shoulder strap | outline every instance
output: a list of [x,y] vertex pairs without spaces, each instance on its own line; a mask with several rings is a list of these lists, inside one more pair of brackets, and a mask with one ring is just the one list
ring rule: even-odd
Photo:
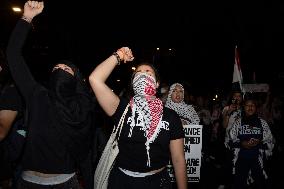
[[[121,132],[124,122],[125,117],[127,112],[130,105],[129,102],[125,109],[121,117],[115,132],[117,132],[115,134],[117,138],[118,141],[121,133]],[[118,137],[117,135],[118,129],[119,130]]]

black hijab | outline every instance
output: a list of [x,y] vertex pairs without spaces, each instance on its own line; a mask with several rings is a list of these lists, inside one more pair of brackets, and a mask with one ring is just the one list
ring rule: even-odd
[[74,72],[74,76],[67,72],[61,69],[57,69],[52,72],[50,78],[50,88],[49,93],[52,104],[52,110],[60,124],[55,124],[58,132],[59,136],[66,145],[72,157],[80,161],[86,157],[91,145],[91,130],[92,120],[91,113],[93,109],[91,98],[87,88],[87,86],[79,70],[72,62],[65,60],[58,62],[58,64],[64,64],[70,67]]

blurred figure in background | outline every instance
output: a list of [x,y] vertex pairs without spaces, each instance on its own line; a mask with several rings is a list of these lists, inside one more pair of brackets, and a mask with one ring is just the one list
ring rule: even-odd
[[200,120],[198,115],[196,111],[193,106],[185,103],[184,98],[184,90],[183,86],[179,83],[176,83],[171,85],[169,91],[165,106],[166,107],[171,109],[175,111],[179,115],[181,120],[182,120],[183,125],[188,125],[192,124],[197,125],[200,123]]
[[250,176],[252,177],[253,181],[254,188],[258,189],[262,189],[266,188],[265,180],[267,179],[267,175],[265,169],[265,162],[266,158],[272,155],[272,151],[274,146],[273,137],[271,132],[269,126],[266,121],[259,117],[257,113],[257,104],[256,100],[252,98],[247,98],[244,103],[244,112],[241,117],[236,120],[233,124],[231,129],[229,133],[230,139],[232,142],[232,147],[234,150],[234,155],[233,164],[234,162],[233,172],[234,176],[233,189],[243,189],[247,187],[247,183],[249,175],[249,172],[251,172]]

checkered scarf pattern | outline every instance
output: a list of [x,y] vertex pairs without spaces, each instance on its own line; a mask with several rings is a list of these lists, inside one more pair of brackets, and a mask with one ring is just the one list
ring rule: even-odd
[[144,125],[142,129],[145,131],[145,136],[147,140],[145,144],[147,149],[148,159],[147,165],[150,167],[150,158],[149,153],[150,145],[157,137],[160,131],[162,115],[163,115],[163,105],[162,101],[155,96],[156,92],[156,87],[157,87],[155,78],[147,74],[143,73],[138,73],[133,80],[133,84],[134,96],[131,100],[130,103],[132,111],[132,120],[134,120],[135,113],[138,112],[143,115],[144,120],[143,121]]
[[[173,84],[172,84],[169,90],[168,96],[166,102],[165,107],[167,107],[173,110],[178,113],[178,115],[189,120],[191,120],[192,124],[199,124],[199,119],[196,115],[195,117],[195,111],[192,105],[186,104],[184,101],[184,87],[179,83],[175,83]],[[177,85],[178,85],[182,88],[183,92],[182,101],[178,103],[173,102],[172,99],[172,94],[174,90]]]

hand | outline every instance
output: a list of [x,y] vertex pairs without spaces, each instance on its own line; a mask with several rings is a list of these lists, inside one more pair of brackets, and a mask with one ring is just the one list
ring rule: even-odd
[[33,1],[27,1],[24,6],[24,11],[23,16],[30,20],[31,21],[34,17],[42,12],[44,7],[44,3],[43,2]]
[[250,142],[245,140],[246,141],[243,141],[241,142],[241,146],[246,149],[250,149],[252,146]]
[[186,120],[181,119],[182,123],[182,125],[187,125],[188,124]]
[[255,145],[259,144],[260,140],[258,139],[252,138],[247,142],[252,146],[257,146]]
[[123,47],[117,50],[117,54],[119,55],[121,61],[123,61],[125,63],[129,61],[133,61],[134,59],[134,57],[130,48],[127,47]]
[[235,104],[230,104],[229,107],[229,111],[232,112],[236,110],[237,109],[237,105]]
[[258,139],[251,138],[250,140],[246,141],[242,141],[241,145],[245,148],[248,149],[250,149],[255,146],[259,144],[260,140]]

